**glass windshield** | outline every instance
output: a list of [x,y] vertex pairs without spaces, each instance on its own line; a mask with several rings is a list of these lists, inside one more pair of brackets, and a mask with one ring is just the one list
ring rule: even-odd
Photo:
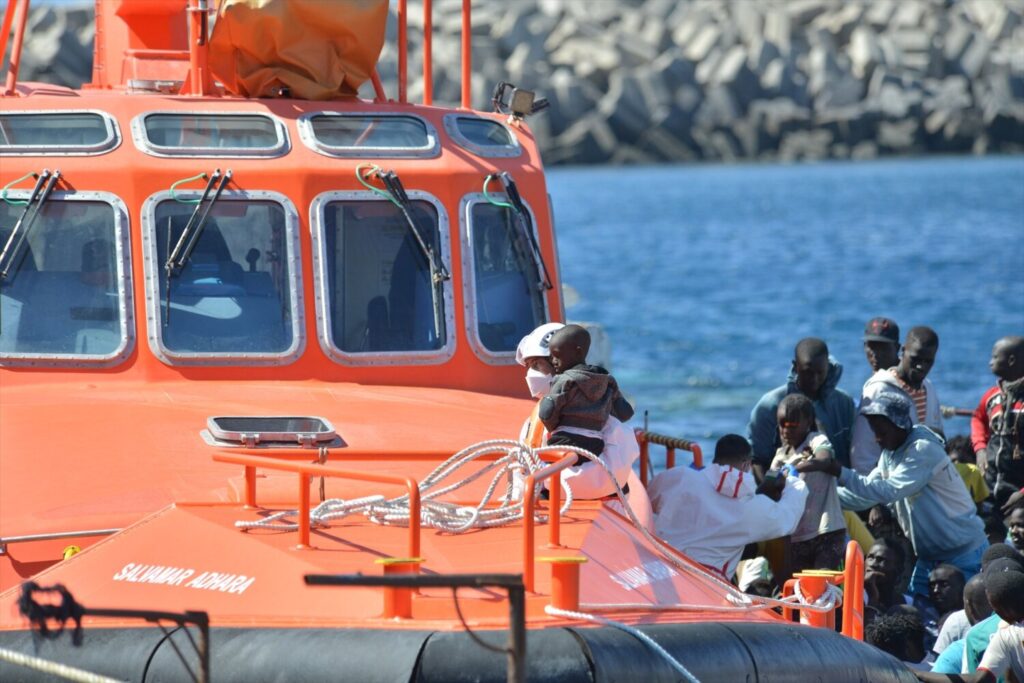
[[83,147],[91,151],[102,151],[114,146],[116,142],[112,127],[104,116],[98,113],[82,112],[28,112],[24,113],[0,113],[0,149],[8,148],[18,152],[20,147],[29,149],[54,146],[60,146],[66,151],[81,151]]
[[[6,279],[0,281],[0,357],[11,354],[37,356],[60,355],[109,357],[118,353],[127,341],[126,307],[119,290],[119,282],[125,277],[119,256],[119,236],[116,228],[114,207],[106,202],[64,200],[51,197],[42,207],[39,216],[26,231],[24,245],[16,255]],[[5,244],[24,207],[0,201],[0,245]]]
[[523,337],[547,319],[542,291],[538,287],[540,276],[528,244],[510,209],[487,203],[473,203],[470,210],[469,237],[472,248],[477,328],[479,339],[486,349],[493,352],[512,352]]
[[393,148],[420,149],[430,147],[432,143],[425,124],[416,118],[404,116],[360,115],[320,115],[312,117],[311,124],[317,141],[328,147],[361,149],[366,148]]
[[[332,344],[345,353],[362,353],[382,351],[428,351],[442,349],[447,341],[444,320],[440,321],[440,337],[435,329],[434,296],[441,296],[442,287],[432,285],[430,266],[398,207],[386,200],[332,201],[324,209],[324,262]],[[439,250],[438,214],[433,205],[425,201],[413,201],[411,214],[425,242],[435,251]]]
[[288,352],[293,346],[293,282],[284,209],[277,202],[229,199],[223,195],[213,208],[186,265],[170,279],[170,300],[168,305],[168,277],[164,268],[169,250],[178,240],[195,206],[167,199],[156,206],[154,232],[157,260],[152,266],[159,276],[159,309],[161,346],[172,354],[279,354]]
[[199,148],[222,149],[273,150],[284,144],[277,126],[271,117],[259,115],[225,114],[189,114],[162,113],[146,115],[144,119],[147,140],[153,145],[186,150]]
[[485,147],[511,147],[514,143],[507,129],[496,121],[473,117],[456,117],[456,124],[460,133],[471,143]]

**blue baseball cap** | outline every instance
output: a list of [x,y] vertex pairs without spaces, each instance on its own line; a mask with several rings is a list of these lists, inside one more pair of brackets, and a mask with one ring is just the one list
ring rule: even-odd
[[899,428],[909,431],[913,426],[911,418],[911,399],[901,392],[891,391],[883,391],[864,403],[859,411],[863,415],[877,415],[884,416]]

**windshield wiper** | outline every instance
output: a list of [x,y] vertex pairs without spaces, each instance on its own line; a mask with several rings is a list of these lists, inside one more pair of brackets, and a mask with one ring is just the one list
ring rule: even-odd
[[170,250],[172,223],[168,216],[167,241],[169,254],[164,266],[167,278],[165,306],[164,326],[168,326],[171,310],[171,279],[177,276],[182,271],[197,243],[207,222],[210,213],[225,187],[232,177],[232,172],[229,168],[223,176],[218,167],[210,177],[202,195],[175,245],[173,250]]
[[24,253],[24,247],[34,223],[61,176],[60,169],[52,172],[45,168],[37,177],[37,181],[24,208],[0,254],[0,280],[5,280],[16,273],[20,268]]
[[538,290],[549,290],[553,288],[540,248],[533,231],[530,215],[523,202],[515,182],[507,171],[495,174],[491,174],[488,178],[498,177],[504,187],[506,196],[518,221],[521,231],[520,238],[527,240],[529,246],[528,250],[533,260],[537,271],[538,279],[536,286]]
[[[196,245],[208,220],[210,213],[225,187],[232,177],[232,172],[230,168],[222,175],[220,169],[216,169],[210,177],[202,195],[181,234],[173,250],[168,256],[165,266],[168,279],[177,276],[184,267]],[[168,282],[168,295],[170,288]]]
[[402,213],[406,223],[430,269],[432,298],[434,311],[434,324],[436,337],[440,342],[444,333],[443,282],[452,277],[441,261],[438,254],[426,241],[420,231],[413,217],[411,202],[397,174],[392,170],[376,172],[378,176]]

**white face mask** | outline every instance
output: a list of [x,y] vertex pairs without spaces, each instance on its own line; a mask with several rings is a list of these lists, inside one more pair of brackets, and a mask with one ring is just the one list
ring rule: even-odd
[[553,376],[547,374],[535,369],[529,368],[526,374],[526,382],[532,396],[536,398],[540,398],[547,394],[553,382]]

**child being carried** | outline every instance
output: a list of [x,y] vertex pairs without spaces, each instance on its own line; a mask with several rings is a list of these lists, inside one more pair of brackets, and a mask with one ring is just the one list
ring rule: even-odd
[[[837,492],[836,478],[823,472],[813,472],[798,475],[805,481],[809,492],[803,516],[791,537],[791,550],[794,569],[838,569],[844,560],[846,540],[846,527]],[[779,403],[777,417],[782,444],[771,463],[771,469],[782,469],[807,459],[834,459],[835,455],[831,444],[826,436],[814,430],[815,414],[811,400],[802,394],[790,394]]]
[[[551,362],[556,374],[550,390],[540,404],[538,415],[549,433],[547,444],[551,446],[564,445],[579,447],[599,456],[605,450],[601,432],[611,414],[624,423],[632,417],[634,410],[621,394],[614,378],[604,368],[585,364],[590,345],[590,334],[580,325],[567,325],[553,334],[549,346]],[[585,461],[581,455],[576,464]]]

